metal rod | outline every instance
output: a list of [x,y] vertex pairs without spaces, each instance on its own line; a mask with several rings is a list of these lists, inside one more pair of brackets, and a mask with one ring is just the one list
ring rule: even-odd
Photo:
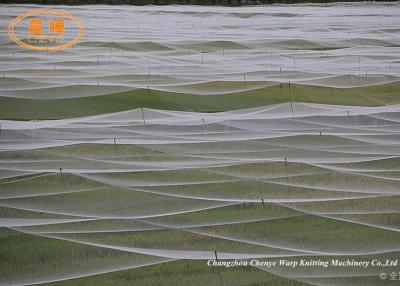
[[141,107],[141,110],[143,122],[146,127],[146,121],[145,120],[143,107]]

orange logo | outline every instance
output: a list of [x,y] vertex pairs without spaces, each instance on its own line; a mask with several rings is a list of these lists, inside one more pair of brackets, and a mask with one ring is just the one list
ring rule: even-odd
[[79,18],[69,13],[57,10],[49,9],[37,9],[21,14],[10,22],[8,28],[8,34],[12,41],[23,47],[39,51],[54,51],[64,49],[72,46],[80,42],[84,36],[85,28]]

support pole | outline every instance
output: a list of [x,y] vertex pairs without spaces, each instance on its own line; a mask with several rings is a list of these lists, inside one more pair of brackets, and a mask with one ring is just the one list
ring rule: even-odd
[[202,120],[203,125],[204,129],[205,134],[207,132],[206,125],[203,117]]
[[145,127],[146,127],[146,121],[145,120],[143,107],[141,107],[141,110],[143,122]]

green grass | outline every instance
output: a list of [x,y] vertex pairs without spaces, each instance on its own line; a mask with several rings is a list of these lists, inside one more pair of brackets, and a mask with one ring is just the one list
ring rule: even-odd
[[[89,242],[105,243],[116,246],[145,247],[158,249],[219,251],[253,253],[277,253],[276,249],[239,242],[243,240],[280,246],[324,251],[351,252],[362,252],[396,248],[400,239],[398,232],[311,215],[304,215],[285,206],[322,213],[337,212],[349,213],[358,211],[362,214],[349,214],[342,217],[379,225],[398,226],[400,196],[303,203],[288,203],[284,206],[266,203],[251,203],[137,220],[119,219],[69,223],[16,228],[22,231],[87,231],[79,234],[54,234],[59,237]],[[258,199],[262,194],[269,197],[288,196],[294,191],[298,197],[306,193],[308,197],[319,195],[319,191],[293,187],[289,189],[272,184],[246,181],[231,183],[204,183],[210,181],[235,179],[236,175],[254,179],[272,176],[285,176],[277,181],[315,185],[326,185],[379,190],[396,190],[396,182],[384,181],[380,179],[330,171],[321,174],[311,175],[324,169],[306,164],[282,161],[267,163],[250,163],[224,167],[104,174],[92,174],[86,178],[67,173],[42,176],[28,175],[0,180],[0,197],[23,195],[28,197],[1,200],[0,218],[68,218],[50,212],[111,216],[124,216],[175,212],[203,206],[202,202],[182,198],[166,197],[104,186],[90,178],[117,184],[136,186],[155,184],[177,184],[173,186],[142,187],[167,193],[191,194],[214,197],[221,196],[251,196]],[[112,250],[66,241],[24,234],[0,227],[0,284],[27,284],[31,281],[55,279],[115,268],[154,262],[155,257]],[[217,269],[208,267],[205,260],[182,260],[47,284],[49,286],[126,286],[134,285],[157,286],[268,286],[295,286],[304,284],[249,267],[235,268],[220,268],[221,284]],[[116,151],[114,145],[99,145],[81,144],[72,146],[8,152],[1,152],[0,161],[3,165],[30,164],[45,164],[39,159],[48,159],[53,164],[67,164],[67,159],[77,166],[82,166],[87,158],[110,159],[131,157],[136,160],[161,156],[160,152],[138,146],[120,145]],[[308,135],[285,139],[274,139],[251,141],[238,144],[220,145],[212,143],[175,145],[176,153],[238,151],[256,151],[259,155],[268,152],[282,154],[274,147],[287,148],[284,154],[302,154],[295,146],[315,148],[342,146],[354,146],[358,142],[329,136],[313,136]],[[370,277],[329,277],[316,284],[359,285],[380,285],[378,269],[368,269]],[[399,158],[364,162],[333,164],[338,166],[371,169],[398,170]],[[367,256],[371,258],[379,257],[383,259],[398,258],[398,253],[386,253]],[[139,229],[164,223],[170,225],[171,229]],[[186,226],[227,223],[231,224],[191,228]],[[61,193],[96,188],[96,190],[64,194]],[[206,234],[229,237],[233,240],[206,236]],[[187,182],[203,183],[192,186],[178,185]],[[285,178],[286,173],[293,175],[310,175]],[[364,259],[355,255],[348,259]],[[353,268],[346,268],[349,274]],[[89,233],[95,229],[99,233]],[[321,257],[327,260],[334,257]],[[13,182],[16,179],[27,179]],[[261,220],[251,222],[245,220]]]
[[244,45],[231,41],[208,41],[210,42],[205,42],[196,44],[192,44],[180,45],[181,47],[200,52],[210,52],[224,49],[228,50],[241,49],[248,49],[248,47]]
[[[159,43],[149,42],[128,43],[119,44],[119,43],[112,42],[100,43],[96,45],[96,43],[90,43],[90,42],[86,44],[87,45],[91,46],[89,45],[93,44],[95,45],[99,47],[105,47],[114,48],[127,51],[167,51],[172,50],[172,49],[166,46],[158,44]],[[85,44],[84,42],[83,44],[84,46]]]
[[310,215],[299,216],[270,220],[203,227],[191,229],[165,229],[155,230],[91,233],[55,234],[56,237],[91,243],[99,243],[108,245],[169,250],[204,251],[210,251],[275,255],[292,253],[284,247],[308,251],[315,251],[341,253],[365,253],[389,249],[397,249],[400,233],[368,226]]
[[206,285],[211,286],[237,286],[241,285],[246,286],[294,286],[309,285],[273,275],[268,272],[249,267],[232,268],[228,269],[220,267],[220,275],[216,268],[208,267],[205,261],[198,261],[183,260],[179,261],[171,262],[146,267],[107,274],[55,283],[45,284],[43,285],[50,286],[130,286],[135,285],[142,286],[202,286]]
[[190,211],[194,209],[200,209],[217,206],[218,202],[211,202],[207,201],[182,198],[178,198],[167,196],[162,196],[130,190],[115,188],[97,189],[96,190],[66,193],[53,195],[24,197],[9,199],[3,199],[1,202],[7,206],[32,210],[75,215],[86,216],[117,217],[115,216],[126,217],[131,217],[153,215],[159,215],[182,211]]
[[288,84],[283,84],[244,92],[207,96],[151,90],[140,89],[107,95],[69,99],[49,100],[16,99],[14,98],[0,97],[0,118],[5,119],[23,120],[40,119],[55,119],[71,117],[76,117],[122,111],[142,107],[160,109],[194,111],[201,112],[214,112],[268,105],[290,101],[329,104],[373,106],[377,106],[396,103],[400,102],[400,82],[393,83],[357,88],[335,88]]
[[361,213],[365,212],[374,213],[398,213],[400,209],[399,207],[400,201],[400,197],[396,195],[392,196],[388,196],[367,198],[361,198],[349,200],[349,199],[329,201],[308,202],[290,203],[288,205],[301,209],[306,210],[311,212],[332,213]]
[[43,281],[49,279],[54,279],[87,273],[93,271],[106,270],[113,267],[123,267],[129,265],[137,265],[143,263],[149,263],[160,260],[151,256],[130,253],[91,246],[65,241],[30,235],[12,231],[5,228],[0,228],[0,255],[1,259],[0,266],[0,284],[5,285],[9,285],[18,282],[17,284],[25,284],[30,281]]
[[[59,238],[82,242],[112,245],[118,247],[148,248],[153,249],[187,251],[203,251],[211,253],[214,251],[230,253],[250,253],[255,255],[259,254],[278,255],[282,253],[292,253],[289,251],[282,251],[278,248],[256,245],[242,242],[223,239],[200,234],[192,233],[190,231],[169,229],[161,229],[161,230],[112,232],[94,233],[77,233],[71,234],[67,233],[59,234],[54,234],[54,236]],[[196,258],[192,253],[191,257]],[[198,254],[197,258],[201,257]]]
[[[262,198],[267,199],[314,199],[335,198],[352,197],[359,194],[353,192],[339,191],[341,192],[315,189],[308,187],[289,187],[285,185],[287,178],[281,178],[283,179],[273,181],[280,181],[284,184],[277,184],[265,182],[249,181],[244,180],[240,181],[222,183],[218,183],[175,186],[147,187],[143,187],[140,189],[147,189],[155,191],[159,193],[166,194],[188,196],[194,198],[204,198],[230,200],[242,199],[245,200],[259,200]],[[326,176],[328,184],[330,183],[329,178],[330,174],[324,174],[321,176]],[[291,178],[287,180],[290,182],[288,183],[297,182]],[[308,178],[304,178],[300,177],[306,182]]]
[[309,250],[325,252],[354,253],[373,251],[376,249],[395,249],[398,244],[400,237],[399,233],[387,230],[331,219],[310,215],[298,216],[267,221],[252,222],[239,224],[231,224],[220,226],[205,227],[204,231],[209,234],[220,235],[238,239],[245,239],[249,241]]
[[300,212],[275,204],[269,203],[262,204],[258,203],[242,203],[228,206],[205,210],[159,217],[148,218],[141,221],[152,223],[169,225],[172,226],[189,226],[213,224],[234,223],[239,223],[245,221],[273,219],[284,217],[295,216],[301,214]]
[[0,198],[5,198],[10,197],[43,195],[55,193],[61,193],[77,191],[81,190],[82,191],[90,189],[98,189],[105,186],[98,183],[72,174],[48,173],[42,173],[33,175],[14,178],[15,182],[11,179],[0,180]]

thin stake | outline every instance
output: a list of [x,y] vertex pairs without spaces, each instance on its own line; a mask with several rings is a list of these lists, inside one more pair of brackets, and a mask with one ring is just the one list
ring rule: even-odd
[[143,122],[146,128],[146,123],[144,115],[143,107],[141,107],[141,110]]
[[287,159],[288,158],[284,157],[285,163],[285,171],[286,175],[287,187],[288,192],[289,190],[289,185],[288,170],[288,164]]
[[287,157],[284,157],[285,163],[285,170],[287,176]]
[[204,126],[204,132],[207,132],[206,128],[206,124],[205,123],[204,118],[202,118],[203,128]]
[[322,134],[322,127],[323,129],[322,124],[322,116],[320,116],[320,132],[319,132],[321,136]]
[[[221,274],[218,266],[217,268],[219,279],[219,281],[221,286],[223,285],[222,283],[222,279]],[[218,260],[217,251],[214,251],[215,259],[217,262]]]
[[149,87],[150,81],[150,77],[151,75],[149,70],[148,75],[148,83],[147,92],[149,95],[150,91]]
[[292,111],[293,119],[295,119],[295,117],[293,105],[292,100],[290,100],[291,109]]

